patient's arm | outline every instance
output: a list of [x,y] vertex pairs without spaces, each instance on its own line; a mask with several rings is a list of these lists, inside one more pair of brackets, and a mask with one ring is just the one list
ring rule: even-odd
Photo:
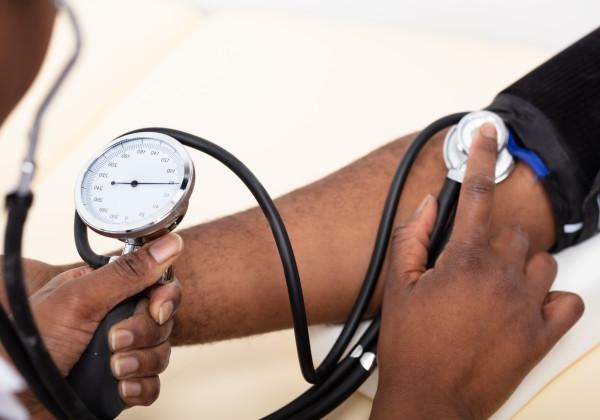
[[[392,142],[321,180],[279,198],[277,204],[288,229],[298,262],[310,323],[343,321],[358,291],[367,266],[388,187],[396,167],[413,135]],[[211,341],[290,327],[291,321],[287,293],[280,262],[268,225],[259,209],[256,208],[182,231],[186,250],[175,266],[175,272],[182,284],[184,300],[179,310],[173,339],[176,344]],[[507,224],[521,224],[529,234],[532,252],[548,250],[554,242],[554,228],[552,214],[542,188],[528,168],[519,163],[510,178],[498,186],[493,217],[495,228]],[[397,220],[405,219],[427,193],[437,194],[446,172],[441,153],[441,134],[422,153],[413,169],[400,203]],[[378,291],[376,305],[382,299]]]
[[[410,135],[389,144],[321,180],[281,197],[276,201],[289,232],[298,262],[310,322],[315,323],[339,321],[345,319],[359,288],[368,263],[385,197],[396,166],[414,135]],[[175,273],[183,286],[183,301],[176,318],[173,343],[178,344],[212,341],[291,327],[291,320],[287,292],[278,255],[267,223],[259,209],[255,208],[179,232],[185,241],[184,253],[175,266]],[[519,163],[511,176],[497,187],[493,219],[495,226],[519,224],[529,233],[532,253],[550,248],[554,241],[554,227],[551,211],[542,188],[528,168]],[[441,153],[441,133],[422,152],[410,176],[400,203],[397,220],[405,220],[427,193],[437,194],[446,172]],[[57,267],[29,260],[26,264],[29,292],[33,293],[47,281],[69,267]],[[373,307],[379,304],[381,298],[379,286]],[[2,287],[0,283],[0,301],[4,300]],[[162,297],[157,297],[156,308],[160,306]]]
[[584,310],[583,303],[578,296],[565,292],[549,291],[557,271],[556,261],[543,251],[528,258],[529,244],[527,235],[517,226],[504,226],[497,235],[488,229],[496,193],[493,178],[496,155],[496,129],[488,123],[474,135],[452,234],[445,249],[430,270],[426,269],[429,242],[436,216],[436,206],[431,199],[426,199],[409,219],[394,230],[391,241],[390,268],[385,280],[381,328],[378,349],[379,384],[370,419],[487,419],[503,404],[527,374],[579,318]]

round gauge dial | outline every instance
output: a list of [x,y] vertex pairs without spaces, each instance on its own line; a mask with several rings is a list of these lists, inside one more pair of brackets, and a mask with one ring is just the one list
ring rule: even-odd
[[122,238],[143,237],[165,228],[179,218],[186,209],[189,196],[193,187],[194,174],[192,161],[182,145],[171,137],[160,133],[140,132],[126,135],[116,139],[107,147],[95,155],[83,170],[76,185],[75,198],[78,213],[85,223],[93,229],[100,233]]

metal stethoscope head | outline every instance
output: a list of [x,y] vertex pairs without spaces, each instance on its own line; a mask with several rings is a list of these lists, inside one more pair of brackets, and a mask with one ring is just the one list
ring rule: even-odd
[[452,126],[448,131],[444,142],[443,151],[444,160],[448,170],[448,178],[460,183],[462,183],[464,177],[469,154],[475,131],[485,123],[491,123],[495,126],[497,134],[497,156],[495,178],[495,183],[500,183],[508,177],[514,168],[514,159],[507,149],[509,138],[509,131],[506,125],[500,116],[490,111],[483,110],[469,113],[462,118],[457,125]]

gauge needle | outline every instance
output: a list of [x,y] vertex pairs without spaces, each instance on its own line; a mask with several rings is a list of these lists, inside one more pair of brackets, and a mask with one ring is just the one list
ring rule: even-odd
[[136,180],[134,180],[130,182],[121,182],[111,181],[111,185],[131,185],[132,187],[136,187],[139,185],[169,185],[174,183],[172,182],[140,182]]

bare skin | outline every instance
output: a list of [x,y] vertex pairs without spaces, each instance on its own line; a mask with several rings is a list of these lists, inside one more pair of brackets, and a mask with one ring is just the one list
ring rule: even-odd
[[581,316],[584,308],[581,299],[572,293],[549,291],[557,271],[556,261],[547,253],[530,254],[528,235],[519,226],[505,225],[497,233],[490,229],[495,187],[493,180],[496,151],[495,130],[490,124],[491,132],[486,136],[479,134],[474,143],[459,202],[454,230],[445,249],[432,269],[426,270],[429,238],[436,216],[435,200],[429,195],[409,220],[395,229],[392,242],[390,271],[386,278],[379,349],[379,386],[372,412],[372,419],[404,418],[409,419],[484,419],[490,417],[510,395],[527,374]]
[[[288,229],[297,258],[310,322],[315,323],[339,321],[345,319],[360,286],[369,258],[388,187],[396,167],[413,135],[393,142],[323,179],[282,197],[276,202]],[[186,249],[175,270],[186,291],[174,331],[173,342],[177,344],[205,342],[290,327],[290,310],[280,263],[267,225],[259,209],[256,208],[180,232],[186,244]],[[528,168],[519,164],[511,177],[497,187],[497,198],[492,217],[492,231],[505,224],[521,225],[531,239],[531,252],[547,251],[555,241],[552,214],[542,188]],[[441,134],[419,157],[402,196],[396,222],[405,220],[425,194],[437,194],[446,173],[441,154]],[[373,309],[381,302],[381,286],[373,302]]]
[[[394,170],[414,135],[408,135],[379,149],[325,178],[284,196],[276,201],[289,231],[299,265],[310,319],[313,323],[343,320],[350,307],[366,268],[382,207]],[[173,339],[176,344],[204,342],[290,327],[288,302],[279,262],[267,224],[259,210],[255,208],[180,232],[187,247],[179,263],[175,264],[175,271],[186,291],[186,297],[179,311]],[[510,178],[498,186],[492,218],[492,230],[504,224],[521,225],[531,238],[531,253],[550,249],[554,241],[554,228],[551,210],[543,189],[526,166],[519,163]],[[7,13],[0,13],[0,31],[14,26],[34,28],[36,48],[18,65],[10,66],[19,82],[1,80],[2,86],[14,84],[21,86],[20,94],[10,96],[0,95],[1,109],[11,109],[29,86],[42,61],[52,25],[54,11],[41,1],[40,11],[31,5],[26,11],[19,1],[0,0]],[[437,194],[446,172],[441,155],[442,132],[425,148],[410,176],[398,210],[397,223],[406,220],[425,193]],[[37,287],[74,265],[53,266],[31,261],[28,268],[32,274],[30,287]],[[0,37],[1,62],[8,62],[20,47],[4,40],[10,39],[9,35]],[[7,115],[7,111],[0,114],[0,122]],[[382,299],[379,292],[373,306]],[[43,24],[31,25],[38,18]],[[332,287],[343,283],[345,288]]]
[[0,123],[2,122],[29,88],[42,64],[50,38],[54,22],[55,10],[52,1],[28,1],[0,0],[0,60],[2,72],[2,80],[0,84]]
[[[327,177],[278,199],[277,204],[288,227],[300,269],[310,323],[329,322],[343,320],[347,314],[360,285],[369,257],[386,192],[396,166],[414,135],[410,135],[393,142]],[[266,223],[258,209],[252,209],[180,232],[187,246],[173,269],[186,291],[181,307],[177,313],[172,342],[178,344],[206,342],[286,328],[291,325],[286,290],[277,254]],[[498,235],[503,225],[520,225],[529,238],[529,255],[549,249],[554,241],[554,227],[551,210],[542,188],[525,166],[519,164],[512,176],[496,188],[494,208],[490,210],[490,236]],[[4,119],[30,84],[43,58],[54,13],[48,9],[38,17],[44,23],[33,27],[28,20],[38,16],[29,8],[34,3],[0,0],[0,5],[6,13],[0,14],[0,40],[9,38],[5,28],[15,28],[15,24],[37,29],[31,41],[36,47],[29,50],[20,48],[28,39],[26,33],[16,42],[0,42],[0,63],[10,63],[14,71],[0,83],[3,89],[0,98],[0,121]],[[410,177],[397,214],[397,223],[405,221],[425,194],[438,192],[446,172],[442,162],[440,133],[420,156]],[[72,266],[53,266],[30,260],[26,265],[29,289],[32,293]],[[164,304],[177,301],[172,291],[162,289],[150,301],[149,309],[141,308],[140,313],[148,313],[155,321],[160,317],[157,311]],[[134,317],[119,325],[123,331],[140,333],[148,317]],[[375,309],[383,299],[381,284],[370,308]],[[497,401],[496,390],[492,390],[490,400]],[[22,61],[14,60],[15,54],[26,56]],[[510,384],[503,389],[505,394],[512,389]],[[119,350],[131,352],[132,348],[127,346]],[[32,51],[28,56],[19,51]]]
[[[128,406],[150,404],[157,399],[160,388],[158,374],[165,370],[169,361],[170,349],[169,337],[173,328],[174,314],[179,305],[181,295],[178,281],[165,286],[153,287],[157,279],[174,261],[181,253],[184,244],[178,235],[170,234],[151,243],[136,253],[125,256],[95,271],[85,265],[65,271],[54,277],[38,290],[30,290],[30,303],[37,325],[55,364],[63,375],[67,375],[89,343],[100,322],[116,303],[147,289],[147,298],[140,301],[132,317],[115,325],[109,336],[109,344],[114,353],[111,359],[112,374],[119,380],[119,393]],[[22,399],[30,412],[38,418],[45,418],[49,415],[30,392],[22,394]],[[155,307],[157,302],[164,299],[165,295],[169,296],[172,306],[168,308]],[[0,295],[0,303],[7,308],[6,296]],[[0,345],[0,356],[7,357]],[[127,336],[118,333],[127,330]],[[102,289],[103,295],[97,292]]]
[[[75,363],[91,338],[96,326],[110,308],[126,297],[122,294],[105,296],[94,294],[87,301],[77,298],[92,287],[100,275],[104,281],[110,277],[110,272],[129,259],[124,259],[110,268],[102,275],[99,271],[92,273],[85,266],[69,270],[48,269],[47,265],[35,262],[26,264],[25,268],[32,308],[45,342],[56,363],[65,375]],[[109,343],[113,352],[111,363],[113,374],[119,381],[119,392],[127,406],[151,404],[157,397],[160,389],[158,375],[168,365],[170,349],[169,339],[173,323],[172,319],[180,301],[181,289],[176,281],[169,285],[151,288],[147,294],[149,299],[142,300],[133,317],[115,325],[109,334]],[[55,13],[54,2],[49,0],[0,0],[0,66],[2,73],[0,84],[0,122],[1,124],[32,83],[43,61],[53,26]],[[131,285],[140,284],[140,291],[159,278],[153,270],[160,264],[146,261],[145,269],[132,276]],[[49,415],[36,401],[31,394],[26,393],[22,397],[30,411],[38,418]],[[7,308],[2,284],[0,288],[0,304]],[[143,254],[133,257],[134,262],[142,259]],[[0,344],[0,356],[6,356],[3,349]],[[120,270],[121,277],[125,276],[125,270]]]
[[[321,180],[279,198],[276,202],[288,229],[298,262],[310,323],[334,322],[345,319],[360,286],[367,265],[388,186],[396,166],[414,135],[409,135],[393,142]],[[187,244],[180,260],[174,264],[174,270],[186,293],[178,313],[172,339],[173,344],[201,343],[287,328],[291,325],[289,305],[281,267],[270,231],[260,209],[255,208],[178,232]],[[528,168],[518,163],[513,174],[496,188],[496,199],[492,214],[492,231],[496,232],[504,225],[520,225],[530,238],[530,253],[549,250],[554,242],[554,226],[551,210],[542,187]],[[396,220],[399,224],[407,218],[426,194],[437,194],[446,173],[441,154],[442,135],[438,135],[419,157],[410,176],[399,206]],[[38,286],[59,273],[80,263],[54,267],[32,259],[27,266],[31,273],[30,282]],[[381,301],[381,283],[371,306],[376,308]]]

